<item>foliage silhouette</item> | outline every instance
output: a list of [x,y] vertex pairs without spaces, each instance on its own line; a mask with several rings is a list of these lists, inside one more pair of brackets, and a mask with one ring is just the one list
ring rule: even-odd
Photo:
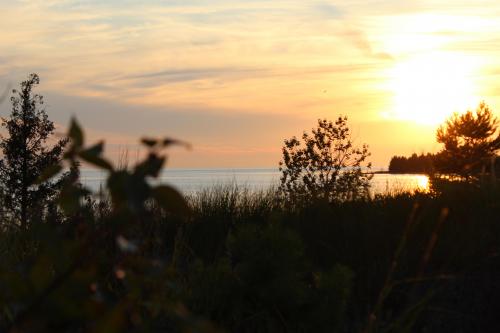
[[311,272],[311,268],[304,251],[304,246],[300,236],[295,232],[278,224],[258,225],[239,225],[227,238],[226,246],[229,255],[220,259],[214,264],[197,264],[193,275],[192,290],[189,303],[195,311],[214,319],[232,332],[336,332],[342,325],[347,302],[350,295],[353,274],[351,270],[339,264],[327,272],[319,271]]
[[433,174],[435,170],[434,163],[436,156],[430,153],[418,155],[414,153],[410,157],[400,156],[393,156],[390,161],[388,169],[389,173],[416,173]]
[[302,141],[294,137],[285,141],[282,149],[283,157],[280,162],[281,180],[280,189],[285,196],[292,199],[322,198],[329,201],[336,200],[349,200],[364,197],[368,194],[370,175],[366,174],[364,168],[371,169],[371,163],[364,162],[370,155],[367,144],[359,148],[353,146],[350,130],[347,125],[347,117],[340,117],[334,122],[319,118],[317,128],[312,130],[312,134],[304,132],[302,136]]
[[445,146],[443,150],[436,156],[435,165],[439,172],[447,174],[456,174],[467,178],[480,172],[485,170],[486,167],[492,163],[492,159],[496,157],[496,153],[500,148],[500,134],[498,131],[498,121],[488,106],[482,101],[474,112],[468,110],[464,115],[455,114],[446,121],[437,131],[437,141]]
[[61,182],[55,181],[48,181],[37,183],[37,179],[41,176],[43,171],[50,167],[54,167],[62,157],[64,148],[67,143],[67,139],[58,140],[52,147],[47,147],[48,142],[54,134],[54,124],[49,119],[43,107],[43,97],[33,92],[34,88],[39,84],[39,78],[37,74],[32,74],[22,83],[19,91],[13,90],[14,96],[11,97],[12,111],[8,118],[2,118],[3,125],[8,130],[8,137],[1,140],[0,147],[4,155],[0,163],[0,182],[3,192],[3,205],[11,219],[23,229],[27,229],[29,220],[35,215],[43,214],[49,201],[53,199]]
[[[0,294],[9,319],[0,321],[4,329],[14,331],[95,331],[116,332],[138,330],[199,330],[203,332],[213,332],[211,325],[191,315],[176,298],[176,286],[171,280],[168,262],[162,254],[166,243],[164,229],[159,220],[167,219],[171,222],[183,220],[189,213],[189,208],[183,197],[174,189],[166,185],[150,185],[150,178],[157,177],[165,161],[161,149],[180,142],[169,140],[156,140],[154,145],[148,145],[148,156],[131,168],[117,170],[102,155],[104,145],[102,141],[87,148],[83,131],[73,119],[69,129],[69,146],[57,167],[50,166],[39,181],[46,181],[56,177],[66,166],[72,168],[84,161],[108,172],[107,187],[110,197],[110,208],[98,210],[88,203],[91,193],[73,177],[66,177],[59,195],[59,204],[66,217],[65,223],[55,224],[48,220],[20,235],[31,245],[22,254],[22,262],[32,263],[24,270],[1,270],[0,285],[16,287]],[[21,285],[14,281],[25,281]]]

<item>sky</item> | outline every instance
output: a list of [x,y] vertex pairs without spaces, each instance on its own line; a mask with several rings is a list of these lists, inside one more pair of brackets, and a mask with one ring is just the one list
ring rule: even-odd
[[[306,0],[173,0],[169,1],[93,0],[29,0],[14,1],[0,0],[0,89],[14,88],[30,73],[38,73],[42,81],[37,91],[44,96],[47,113],[63,133],[72,115],[84,126],[89,142],[105,138],[108,156],[116,160],[125,158],[133,161],[140,152],[138,141],[141,136],[170,136],[190,142],[194,148],[190,151],[175,148],[169,154],[169,166],[187,168],[226,167],[276,167],[280,159],[283,140],[311,130],[319,118],[333,119],[346,114],[356,144],[369,144],[375,168],[386,168],[391,156],[440,150],[435,138],[436,127],[453,112],[465,112],[483,100],[498,114],[500,101],[500,1],[486,1]],[[7,116],[11,110],[7,99],[0,106],[0,115]]]

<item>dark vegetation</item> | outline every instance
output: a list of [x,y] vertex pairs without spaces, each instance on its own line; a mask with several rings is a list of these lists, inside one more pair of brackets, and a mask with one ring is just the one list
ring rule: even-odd
[[358,148],[353,146],[350,131],[347,125],[347,117],[340,117],[334,122],[323,119],[318,120],[318,127],[312,130],[312,134],[304,132],[302,136],[302,142],[295,137],[285,141],[285,145],[282,150],[283,156],[279,169],[282,173],[280,190],[288,200],[303,200],[320,198],[328,201],[337,200],[350,200],[366,196],[368,192],[370,176],[366,172],[371,168],[371,164],[365,160],[370,156],[367,145]]
[[497,153],[500,148],[500,133],[498,129],[498,121],[485,103],[481,102],[475,111],[469,111],[460,115],[455,113],[446,122],[438,128],[436,138],[438,142],[444,145],[443,149],[435,154],[425,154],[418,155],[414,154],[407,158],[402,156],[394,156],[391,160],[389,166],[389,172],[398,173],[407,173],[444,174],[467,178],[476,177],[480,174],[486,174],[495,175],[500,169],[500,163],[496,162]]
[[[343,190],[325,188],[330,194],[289,198],[283,190],[255,193],[232,187],[211,189],[186,199],[168,185],[151,185],[165,163],[164,148],[183,143],[169,138],[141,140],[148,152],[146,157],[130,168],[116,168],[102,156],[103,142],[88,146],[81,128],[73,120],[63,154],[50,166],[37,169],[37,178],[28,188],[34,189],[48,182],[60,184],[55,195],[45,196],[36,214],[28,214],[24,228],[17,210],[3,214],[0,242],[0,331],[5,332],[420,332],[499,332],[498,310],[500,306],[500,227],[498,216],[500,208],[500,189],[495,181],[484,182],[471,176],[456,182],[433,177],[431,192],[378,196],[371,199],[363,195],[345,196]],[[76,170],[82,161],[107,171],[107,194],[96,196],[79,183]],[[320,121],[318,131],[334,132],[345,127],[344,117],[334,124]],[[338,147],[347,136],[332,136],[331,145],[321,138],[324,147]],[[365,184],[363,178],[352,183],[354,193],[361,193]],[[368,156],[363,147],[352,154],[359,157]],[[327,165],[314,164],[322,172]],[[68,176],[63,170],[74,170]]]
[[20,229],[28,229],[28,224],[37,215],[42,214],[45,207],[50,204],[60,187],[61,182],[48,181],[38,184],[34,184],[44,170],[58,163],[69,139],[60,139],[48,149],[47,142],[54,131],[54,125],[49,119],[44,109],[42,96],[33,93],[33,89],[39,84],[39,76],[33,73],[26,81],[22,82],[20,91],[14,90],[11,98],[12,112],[8,119],[2,118],[2,125],[8,132],[10,136],[1,138],[0,147],[4,157],[0,161],[0,185],[2,183],[3,213],[11,219],[18,220]]
[[391,173],[396,173],[433,174],[435,171],[435,155],[430,153],[417,155],[416,152],[409,157],[401,156],[393,156],[390,161],[388,171]]
[[494,161],[500,148],[500,134],[498,131],[498,121],[493,115],[489,107],[483,101],[474,112],[469,111],[461,115],[455,114],[440,127],[437,132],[437,141],[443,144],[444,148],[436,157],[436,167],[442,173],[453,173],[463,177],[469,178],[479,173],[485,173],[487,168],[493,171]]

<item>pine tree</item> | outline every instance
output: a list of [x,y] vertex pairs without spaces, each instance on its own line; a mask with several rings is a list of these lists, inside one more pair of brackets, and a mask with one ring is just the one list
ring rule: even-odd
[[30,222],[36,213],[39,217],[56,193],[59,185],[58,181],[47,181],[37,185],[37,181],[44,170],[58,163],[61,159],[67,139],[61,139],[49,147],[48,142],[53,135],[55,128],[53,122],[49,120],[43,106],[43,97],[33,92],[34,87],[39,84],[39,75],[31,74],[28,79],[20,84],[20,91],[14,90],[11,98],[12,110],[9,118],[2,118],[2,126],[6,128],[8,136],[1,138],[0,145],[3,155],[0,165],[0,185],[3,191],[4,209],[11,219],[23,229],[28,228]]
[[489,107],[482,101],[474,112],[470,110],[463,114],[455,114],[446,121],[437,131],[437,141],[445,146],[443,150],[437,155],[436,164],[437,169],[442,173],[453,173],[467,178],[471,176],[479,173],[491,163],[491,159],[496,157],[500,147],[500,141],[499,122]]

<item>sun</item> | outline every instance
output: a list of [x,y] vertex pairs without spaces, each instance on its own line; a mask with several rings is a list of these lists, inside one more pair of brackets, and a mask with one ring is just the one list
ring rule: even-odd
[[462,112],[478,103],[479,99],[476,95],[477,88],[473,78],[478,71],[478,63],[471,58],[460,54],[438,53],[431,53],[410,58],[395,65],[389,72],[390,82],[390,89],[393,93],[393,109],[390,113],[392,117],[402,120],[409,120],[423,124],[436,125],[441,123],[454,112]]

